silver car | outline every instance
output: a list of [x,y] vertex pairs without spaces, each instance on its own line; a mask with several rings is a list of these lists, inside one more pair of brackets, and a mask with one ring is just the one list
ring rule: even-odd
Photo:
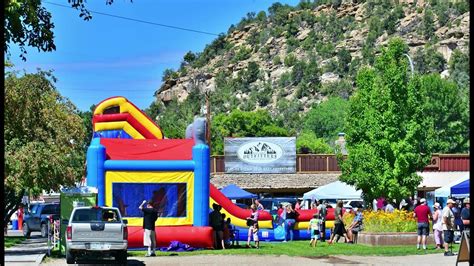
[[74,264],[78,256],[88,254],[95,258],[99,255],[111,255],[115,257],[117,263],[126,264],[127,260],[128,236],[127,221],[122,219],[120,212],[118,208],[106,207],[96,207],[76,207],[72,212],[66,231],[66,260],[68,264]]

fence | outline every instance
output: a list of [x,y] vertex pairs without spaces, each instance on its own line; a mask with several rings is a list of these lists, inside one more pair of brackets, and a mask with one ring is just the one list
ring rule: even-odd
[[[338,165],[336,157],[334,154],[296,154],[296,173],[308,173],[331,172],[340,172],[341,170]],[[423,171],[470,171],[470,166],[469,164],[470,158],[469,154],[433,154],[430,164],[425,167]],[[225,169],[224,160],[224,155],[216,155],[211,157],[210,168],[211,173],[224,173]]]

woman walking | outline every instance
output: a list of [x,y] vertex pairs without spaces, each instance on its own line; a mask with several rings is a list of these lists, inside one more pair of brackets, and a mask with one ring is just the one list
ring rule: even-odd
[[296,213],[293,209],[291,205],[292,204],[288,204],[286,208],[285,231],[286,229],[285,236],[285,240],[282,242],[286,242],[287,241],[288,233],[290,236],[290,241],[293,241],[293,232],[296,221]]
[[433,217],[433,228],[436,246],[436,249],[441,249],[443,245],[442,232],[443,234],[442,227],[442,215],[440,203],[436,202],[433,207],[434,208]]
[[338,239],[341,236],[345,237],[346,240],[348,240],[348,243],[353,243],[351,239],[348,236],[343,222],[342,213],[343,201],[339,200],[337,203],[335,210],[335,214],[334,231],[328,243],[332,245],[335,235],[338,235]]

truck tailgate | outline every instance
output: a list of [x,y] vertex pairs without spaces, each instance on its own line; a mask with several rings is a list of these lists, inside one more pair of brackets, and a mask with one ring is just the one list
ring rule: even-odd
[[119,242],[123,241],[123,225],[120,223],[94,222],[90,223],[72,223],[72,241],[80,241],[91,242],[89,241],[98,242]]

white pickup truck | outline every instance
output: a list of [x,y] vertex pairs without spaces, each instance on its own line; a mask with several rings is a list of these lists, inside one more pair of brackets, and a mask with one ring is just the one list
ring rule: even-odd
[[128,234],[127,225],[127,221],[122,219],[120,212],[117,208],[105,207],[96,207],[76,207],[72,212],[66,231],[66,260],[68,264],[74,264],[77,257],[86,254],[95,255],[88,258],[96,258],[97,254],[114,256],[117,264],[126,264],[127,260]]

